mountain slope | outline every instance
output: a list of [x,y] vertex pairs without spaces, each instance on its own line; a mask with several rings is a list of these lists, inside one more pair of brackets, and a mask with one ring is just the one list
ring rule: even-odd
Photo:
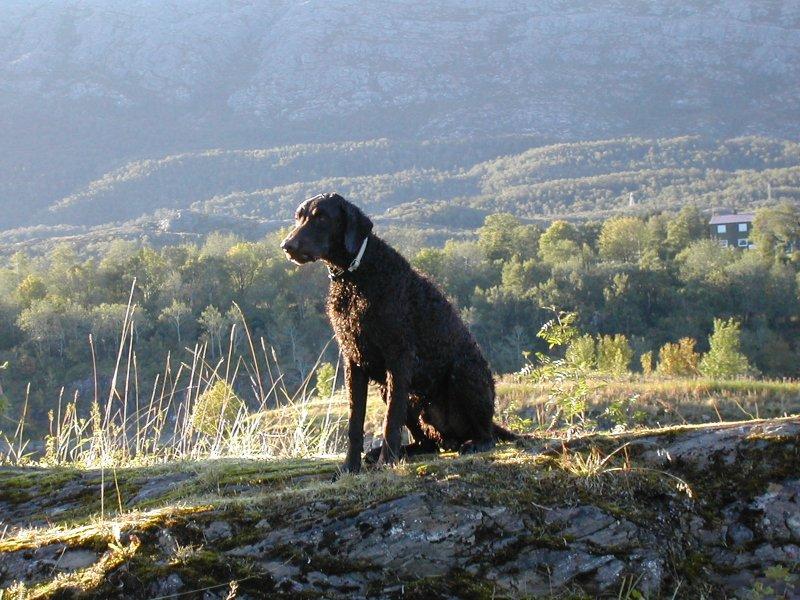
[[7,1],[0,20],[0,226],[36,225],[36,211],[71,195],[86,184],[131,162],[221,148],[226,150],[354,139],[489,139],[498,135],[525,132],[550,140],[596,139],[623,136],[664,137],[689,133],[723,137],[754,134],[792,137],[800,133],[800,6],[789,0],[723,0],[638,2],[634,0],[520,2],[516,0],[449,0],[432,4],[411,0],[390,3],[259,0],[204,0],[188,3],[147,0],[60,0],[55,2]]
[[[631,192],[636,203],[652,208],[673,208],[688,200],[705,207],[724,205],[751,206],[765,200],[770,192],[774,198],[800,198],[800,144],[763,138],[739,138],[718,142],[692,137],[650,140],[636,138],[539,146],[483,160],[480,152],[467,152],[472,142],[401,143],[378,140],[364,143],[299,146],[253,151],[211,151],[132,163],[101,178],[54,205],[40,219],[56,223],[95,225],[138,218],[163,208],[194,209],[201,212],[269,220],[289,219],[299,201],[322,190],[338,190],[376,215],[409,217],[408,204],[424,212],[426,206],[441,203],[487,211],[503,210],[527,217],[617,210],[628,207]],[[493,141],[495,151],[510,150],[531,139],[511,137]]]

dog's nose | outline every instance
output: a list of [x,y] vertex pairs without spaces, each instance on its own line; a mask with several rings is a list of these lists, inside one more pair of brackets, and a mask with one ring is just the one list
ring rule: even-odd
[[287,237],[281,243],[281,248],[285,251],[297,251],[298,247],[296,239],[291,238]]

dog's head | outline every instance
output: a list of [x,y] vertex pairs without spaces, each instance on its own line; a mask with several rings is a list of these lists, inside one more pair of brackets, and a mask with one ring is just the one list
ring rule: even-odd
[[305,201],[298,207],[295,216],[295,227],[281,243],[281,247],[291,261],[299,265],[323,259],[341,266],[346,266],[358,251],[362,242],[371,232],[373,225],[370,219],[359,209],[336,193],[329,193],[316,196]]

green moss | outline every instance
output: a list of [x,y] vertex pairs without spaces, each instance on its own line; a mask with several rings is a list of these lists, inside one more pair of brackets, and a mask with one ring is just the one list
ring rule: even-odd
[[[496,585],[462,570],[455,570],[445,576],[428,578],[407,583],[403,587],[403,598],[413,600],[432,600],[457,598],[465,600],[498,600],[512,597],[503,593]],[[524,597],[515,595],[513,597],[518,598]]]

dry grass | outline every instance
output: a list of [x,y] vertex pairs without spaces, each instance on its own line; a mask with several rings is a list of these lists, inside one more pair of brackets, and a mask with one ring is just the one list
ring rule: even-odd
[[[20,465],[35,462],[43,466],[68,465],[83,468],[113,468],[182,460],[198,460],[221,457],[248,457],[273,458],[334,455],[342,449],[343,437],[341,399],[336,396],[321,399],[314,396],[310,383],[327,345],[305,379],[294,392],[287,389],[278,359],[263,339],[254,340],[243,318],[231,328],[227,355],[215,361],[210,358],[207,344],[189,349],[190,361],[175,364],[171,356],[166,357],[164,370],[146,390],[138,374],[133,323],[134,305],[129,304],[120,341],[116,364],[108,390],[100,391],[98,371],[94,365],[95,393],[87,416],[79,410],[78,398],[63,404],[60,398],[50,417],[50,432],[45,441],[43,454],[35,455],[28,451],[29,441],[25,434],[26,409],[12,435],[0,434],[6,450],[0,457],[0,464]],[[200,426],[197,416],[200,410],[212,415],[204,421],[216,423],[216,430]],[[236,353],[237,341],[246,348],[244,353]],[[220,394],[219,389],[231,391]]]
[[[719,381],[697,378],[665,379],[633,377],[625,379],[590,378],[589,412],[596,417],[601,416],[614,404],[623,403],[630,414],[630,425],[660,426],[748,419],[781,417],[800,413],[800,381],[757,380],[747,379],[727,381]],[[511,421],[522,418],[529,429],[544,429],[550,424],[547,408],[549,384],[516,381],[509,377],[501,379],[498,385],[498,412]]]
[[[189,349],[189,360],[177,363],[168,355],[163,372],[150,384],[141,381],[138,371],[133,325],[136,306],[130,303],[120,337],[116,365],[108,389],[101,391],[96,365],[94,369],[95,392],[88,415],[79,410],[77,396],[72,402],[57,402],[43,454],[30,453],[25,424],[27,411],[25,407],[14,433],[0,436],[7,450],[0,457],[0,464],[56,466],[111,469],[184,460],[196,461],[224,457],[270,459],[301,457],[330,457],[344,451],[348,406],[341,390],[321,399],[310,385],[323,353],[297,388],[289,391],[277,357],[263,338],[254,340],[243,317],[231,328],[227,355],[213,360],[206,344]],[[589,379],[589,414],[602,427],[647,425],[654,426],[800,414],[800,381],[785,381],[674,379],[630,377],[626,379]],[[520,382],[507,376],[498,385],[498,419],[520,431],[546,430],[553,422],[553,406],[548,405],[549,383]],[[379,431],[385,410],[375,390],[371,388],[366,433]],[[337,365],[335,381],[341,383],[342,375]],[[197,419],[200,410],[212,418]],[[208,409],[211,397],[217,403]]]

